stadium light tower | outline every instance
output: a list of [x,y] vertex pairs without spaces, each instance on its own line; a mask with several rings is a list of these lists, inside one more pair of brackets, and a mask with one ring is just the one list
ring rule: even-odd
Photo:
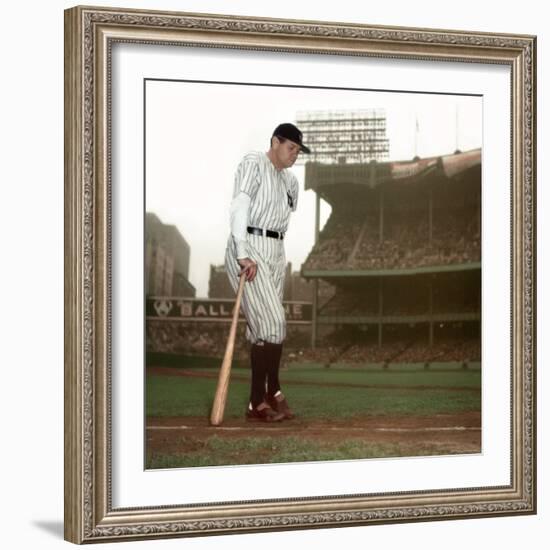
[[387,159],[389,154],[389,141],[386,136],[386,115],[384,109],[367,109],[354,111],[318,111],[298,112],[296,116],[296,123],[303,133],[303,141],[310,147],[312,154],[298,158],[303,162],[317,162],[329,164],[364,164],[373,160],[380,161]]

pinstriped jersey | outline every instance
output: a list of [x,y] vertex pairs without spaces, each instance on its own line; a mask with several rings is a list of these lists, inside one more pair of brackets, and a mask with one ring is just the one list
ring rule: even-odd
[[287,230],[291,212],[295,211],[297,206],[299,185],[296,177],[289,169],[277,170],[266,153],[253,151],[246,154],[238,166],[235,177],[233,198],[241,192],[248,194],[251,198],[248,222],[250,226],[282,232]]

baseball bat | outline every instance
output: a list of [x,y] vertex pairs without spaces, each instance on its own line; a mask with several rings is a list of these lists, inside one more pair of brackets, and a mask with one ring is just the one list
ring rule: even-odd
[[240,306],[246,276],[245,272],[240,275],[240,280],[235,303],[233,312],[233,316],[229,335],[220,371],[210,419],[211,425],[217,426],[222,423],[224,414],[228,390],[231,367],[234,350]]

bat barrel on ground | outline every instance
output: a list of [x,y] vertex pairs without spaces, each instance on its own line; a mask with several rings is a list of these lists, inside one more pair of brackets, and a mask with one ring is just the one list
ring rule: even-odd
[[231,368],[236,336],[240,305],[246,277],[246,273],[241,273],[239,286],[234,307],[232,321],[227,344],[219,375],[216,391],[210,418],[211,425],[216,426],[222,424],[227,397]]

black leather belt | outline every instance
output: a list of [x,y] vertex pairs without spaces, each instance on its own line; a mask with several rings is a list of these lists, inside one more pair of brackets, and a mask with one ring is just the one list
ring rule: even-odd
[[248,233],[256,235],[265,236],[278,239],[278,240],[282,240],[284,237],[284,233],[280,232],[253,227],[248,226],[247,229]]

